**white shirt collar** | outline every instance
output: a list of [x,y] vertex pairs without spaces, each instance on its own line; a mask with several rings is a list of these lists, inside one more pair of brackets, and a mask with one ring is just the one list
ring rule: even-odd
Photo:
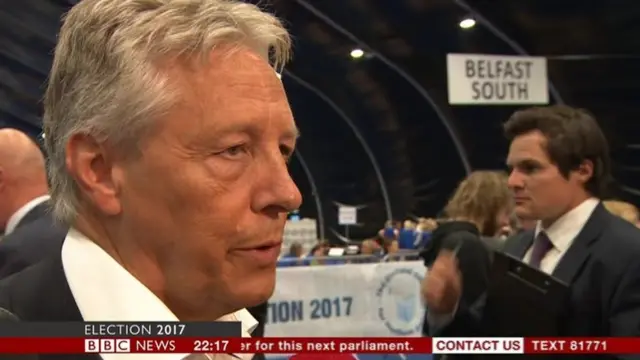
[[535,235],[537,236],[540,231],[544,230],[555,248],[562,252],[566,251],[585,225],[593,212],[600,202],[595,198],[589,198],[573,209],[562,216],[546,229],[543,228],[540,220],[536,226]]
[[8,220],[5,229],[5,236],[14,231],[22,219],[32,210],[37,206],[46,201],[51,197],[48,195],[44,195],[39,197],[35,198],[28,202],[11,215]]
[[[180,321],[155,295],[101,248],[78,231],[71,228],[63,244],[62,251],[62,262],[66,278],[84,321]],[[181,360],[190,354],[134,354],[128,355],[120,354],[115,358],[109,354],[100,354],[104,360],[152,360]],[[232,314],[224,316],[220,321],[238,321],[242,322],[243,337],[250,337],[250,333],[255,329],[258,323],[245,308]],[[247,354],[234,354],[237,358],[250,359],[253,355]]]

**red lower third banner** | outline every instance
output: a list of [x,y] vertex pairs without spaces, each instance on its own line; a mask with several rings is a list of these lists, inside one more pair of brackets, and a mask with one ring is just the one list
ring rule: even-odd
[[157,337],[155,338],[0,338],[0,353],[9,354],[71,354],[94,353],[176,353],[180,354],[201,353],[266,353],[281,354],[314,353],[336,354],[343,353],[431,353],[431,338],[231,338],[227,339],[211,338],[173,337],[174,338]]
[[235,338],[231,339],[179,337],[168,338],[158,337],[156,338],[0,338],[0,354],[72,354],[95,353],[176,353],[180,354],[205,353],[328,354],[361,354],[365,353],[414,354],[640,354],[640,338],[252,338]]

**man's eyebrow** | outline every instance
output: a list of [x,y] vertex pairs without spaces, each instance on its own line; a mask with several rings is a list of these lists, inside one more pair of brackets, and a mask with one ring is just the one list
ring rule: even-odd
[[284,137],[288,139],[292,139],[297,140],[301,135],[300,130],[296,127],[292,130],[288,130],[284,136]]
[[[216,130],[218,137],[236,133],[247,133],[252,134],[257,131],[251,124],[240,122],[225,127],[221,129]],[[283,138],[290,139],[294,140],[300,137],[300,130],[296,127],[292,128],[294,129],[289,129],[284,132]]]
[[506,166],[511,169],[512,168],[518,165],[523,161],[517,159],[513,160],[507,159],[507,161],[505,163]]
[[528,166],[537,166],[542,164],[537,160],[533,159],[526,158],[528,159],[520,159],[513,161],[507,161],[506,164],[508,167],[521,166],[523,165]]

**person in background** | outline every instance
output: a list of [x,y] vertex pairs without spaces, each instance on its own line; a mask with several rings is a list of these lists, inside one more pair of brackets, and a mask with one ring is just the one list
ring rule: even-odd
[[6,236],[21,227],[47,216],[48,203],[49,199],[44,157],[37,144],[25,134],[17,130],[8,128],[0,130],[0,232]]
[[427,218],[426,220],[425,218],[424,224],[425,226],[427,231],[432,233],[432,232],[436,230],[438,226],[438,222],[436,219],[432,218]]
[[397,239],[399,235],[400,231],[400,230],[397,226],[396,227],[394,222],[389,220],[390,221],[386,221],[384,228],[380,230],[378,235],[383,238],[388,239]]
[[401,222],[387,221],[385,224],[385,228],[379,231],[377,236],[374,238],[375,242],[379,245],[382,254],[385,255],[396,253],[399,248],[399,241],[400,235],[403,231]]
[[414,248],[414,246],[416,235],[416,223],[410,220],[406,220],[403,225],[403,227],[400,231],[398,238],[398,245],[399,249],[405,249],[409,250]]
[[321,265],[325,264],[327,253],[329,249],[329,243],[325,240],[320,240],[310,251],[308,255],[305,257],[304,262],[305,265]]
[[[383,250],[381,246],[374,240],[376,239],[366,239],[362,241],[362,242],[360,250],[360,254],[362,255],[374,257],[379,257],[383,255]],[[367,263],[368,262],[372,259],[366,259]]]
[[303,261],[302,257],[303,255],[303,249],[300,243],[295,242],[291,244],[288,252],[283,256],[279,259],[278,266],[280,267],[284,267],[301,265]]
[[[501,228],[509,225],[510,215],[513,210],[513,200],[511,192],[507,185],[507,174],[497,171],[475,171],[461,182],[445,207],[446,220],[440,223],[437,229],[433,232],[430,246],[421,253],[427,267],[431,267],[437,256],[443,250],[450,250],[459,249],[457,255],[459,269],[465,291],[463,301],[468,304],[476,301],[486,288],[488,281],[488,272],[491,260],[487,249],[499,248],[499,241],[497,237]],[[427,314],[423,331],[425,335],[429,335],[429,325],[431,321]],[[423,282],[423,295],[426,302],[426,284],[428,280],[428,275]]]
[[499,243],[495,242],[505,229],[510,229],[511,221],[511,214],[513,210],[513,197],[507,185],[507,174],[500,171],[475,171],[461,182],[447,204],[444,211],[445,217],[432,234],[432,240],[438,242],[434,245],[441,249],[442,244],[440,241],[451,235],[455,235],[458,228],[464,232],[472,226],[487,244],[492,248]]
[[57,223],[50,212],[50,207],[44,157],[37,144],[25,134],[17,130],[11,129],[0,129],[0,223],[4,227],[5,235],[0,244],[0,279],[9,276],[58,253],[67,232],[67,227]]
[[289,257],[296,258],[300,258],[303,254],[303,249],[301,244],[296,242],[294,242],[290,247],[289,251],[287,256]]
[[[319,239],[316,245],[311,248],[308,253],[307,256],[325,256],[331,246],[328,240],[326,239]],[[319,254],[326,254],[324,255],[317,255]]]
[[398,241],[393,238],[387,238],[379,234],[372,239],[377,245],[378,251],[382,256],[391,254],[395,254],[398,250]]
[[400,259],[394,255],[397,255],[400,249],[398,240],[385,240],[385,243],[384,241],[385,246],[384,251],[386,255],[391,255],[390,260],[396,260]]
[[[61,222],[71,227],[58,254],[0,281],[0,306],[25,321],[73,322],[88,321],[240,321],[243,336],[249,337],[257,322],[246,309],[266,302],[274,290],[276,265],[288,212],[300,207],[301,195],[289,173],[288,163],[295,150],[298,133],[283,86],[276,73],[290,56],[291,39],[279,19],[248,3],[230,0],[81,0],[65,16],[59,35],[44,99],[44,128],[53,215]],[[234,354],[236,358],[249,359],[252,354]],[[233,358],[229,353],[215,358]]]
[[421,218],[418,223],[416,230],[416,234],[413,249],[423,249],[427,247],[431,239],[432,234],[438,226],[438,224],[436,220],[432,218]]
[[[562,105],[524,109],[514,113],[504,126],[506,136],[510,143],[507,163],[512,170],[508,181],[515,198],[515,212],[519,217],[539,220],[535,229],[517,235],[507,240],[503,248],[504,252],[570,285],[571,293],[564,310],[557,336],[576,337],[639,337],[640,331],[640,230],[628,222],[606,211],[599,199],[606,193],[610,178],[610,163],[608,143],[595,118],[587,111]],[[463,299],[467,290],[459,272],[455,255],[450,252],[441,252],[427,276],[426,297],[427,305],[434,336],[483,336],[482,320],[483,302],[468,304]],[[603,355],[598,358],[617,359],[637,359],[637,355]]]
[[640,224],[640,215],[637,207],[629,203],[621,201],[613,200],[609,200],[603,202],[604,207],[611,213],[633,224],[638,227]]

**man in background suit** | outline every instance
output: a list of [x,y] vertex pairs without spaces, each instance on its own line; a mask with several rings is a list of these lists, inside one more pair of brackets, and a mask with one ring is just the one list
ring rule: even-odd
[[[607,142],[595,119],[585,111],[563,106],[554,106],[517,111],[505,125],[506,136],[511,142],[507,163],[512,169],[508,184],[514,192],[517,216],[540,219],[535,229],[516,235],[505,243],[504,251],[571,285],[570,305],[566,310],[566,319],[561,328],[561,336],[590,336],[633,337],[640,335],[640,231],[632,225],[606,211],[599,200],[609,176],[610,166]],[[442,252],[426,278],[427,298],[431,326],[438,325],[434,333],[444,336],[466,336],[483,335],[479,323],[482,312],[482,304],[465,304],[461,299],[462,288],[455,257],[452,253]]]
[[49,200],[44,158],[39,148],[26,134],[14,129],[0,129],[0,223],[3,227],[5,235],[0,243],[0,279],[10,275],[38,262],[43,259],[59,252],[67,229],[56,224],[49,211]]
[[43,217],[46,214],[48,195],[44,158],[38,146],[25,134],[16,129],[0,129],[0,228],[5,237],[20,227]]

